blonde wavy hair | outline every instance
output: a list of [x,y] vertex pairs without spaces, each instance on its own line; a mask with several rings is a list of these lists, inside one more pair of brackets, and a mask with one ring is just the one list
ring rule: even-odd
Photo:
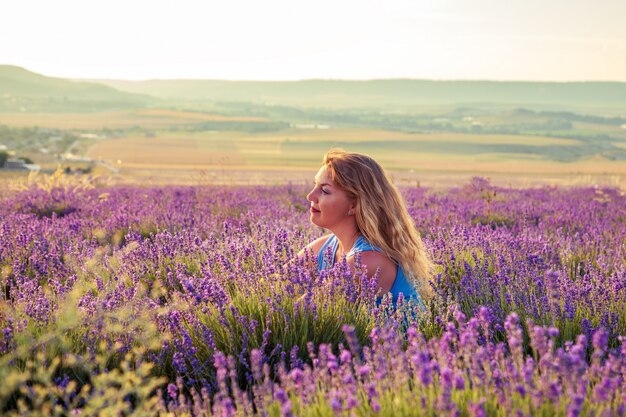
[[426,251],[425,247],[412,219],[409,215],[403,198],[380,164],[370,157],[364,154],[349,152],[339,149],[330,149],[323,158],[323,164],[327,169],[331,179],[355,201],[355,212],[358,231],[372,244],[382,249],[395,263],[403,268],[408,279],[414,283],[424,298],[431,300],[434,294],[430,284],[432,264]]

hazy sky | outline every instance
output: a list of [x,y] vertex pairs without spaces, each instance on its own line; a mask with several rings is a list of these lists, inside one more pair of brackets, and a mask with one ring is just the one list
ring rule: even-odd
[[153,78],[252,79],[268,80],[322,78],[345,79],[402,78],[530,80],[626,80],[626,0],[262,0],[12,0],[0,0],[0,64],[13,64],[51,76],[86,78],[148,79]]

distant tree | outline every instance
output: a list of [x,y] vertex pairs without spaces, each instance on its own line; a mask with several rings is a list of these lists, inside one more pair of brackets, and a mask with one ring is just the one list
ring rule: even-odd
[[8,158],[8,153],[4,151],[0,151],[0,168],[2,168],[3,167],[5,163]]
[[26,164],[34,164],[34,163],[30,158],[26,157],[20,157],[17,159],[21,159]]

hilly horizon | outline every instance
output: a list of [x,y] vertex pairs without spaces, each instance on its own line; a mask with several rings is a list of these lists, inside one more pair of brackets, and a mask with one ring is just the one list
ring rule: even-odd
[[120,90],[138,94],[144,94],[165,99],[179,99],[199,102],[204,100],[250,102],[279,105],[307,107],[319,107],[357,108],[396,107],[462,105],[507,105],[511,107],[526,106],[536,109],[581,108],[611,109],[619,111],[626,109],[626,83],[618,82],[535,82],[513,81],[447,81],[404,79],[388,79],[361,81],[347,80],[254,81],[182,80],[158,80],[136,81],[114,80],[93,80]]
[[142,107],[149,101],[154,99],[140,95],[121,91],[101,83],[68,80],[63,78],[49,77],[30,71],[21,67],[10,65],[0,65],[0,110],[7,111],[62,111],[67,110],[84,111],[123,108]]
[[386,79],[362,81],[348,80],[254,81],[202,80],[156,80],[136,81],[103,79],[99,80],[73,80],[42,75],[14,65],[0,65],[0,110],[10,111],[22,108],[40,110],[50,106],[61,110],[65,107],[80,111],[140,107],[161,102],[163,100],[192,103],[221,102],[245,102],[282,106],[345,108],[379,108],[400,109],[451,105],[502,106],[513,108],[521,106],[539,110],[568,109],[587,109],[597,111],[608,111],[620,115],[626,112],[626,82],[539,82],[517,81],[450,81],[407,79]]

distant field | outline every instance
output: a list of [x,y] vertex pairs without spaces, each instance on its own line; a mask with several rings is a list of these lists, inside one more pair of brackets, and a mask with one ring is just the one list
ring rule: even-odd
[[[438,161],[443,157],[465,156],[466,152],[458,147],[481,145],[506,147],[511,146],[525,146],[531,149],[535,147],[577,145],[578,141],[570,139],[547,138],[534,136],[493,135],[433,134],[418,134],[360,129],[290,129],[279,133],[263,134],[249,134],[230,132],[160,132],[155,137],[133,136],[99,141],[88,150],[88,157],[116,161],[120,159],[127,163],[175,165],[182,163],[208,165],[317,165],[326,151],[332,147],[341,147],[355,151],[368,152],[375,156],[388,160],[396,169],[419,169],[411,160],[417,157],[421,162],[426,154]],[[470,159],[502,161],[508,157],[481,154]],[[539,158],[535,153],[515,155],[523,160]]]
[[497,135],[446,133],[434,133],[430,134],[416,133],[408,133],[392,131],[371,129],[294,129],[275,134],[264,134],[263,137],[277,141],[283,141],[287,139],[294,139],[304,142],[312,143],[322,141],[334,140],[338,142],[353,144],[368,143],[379,143],[393,141],[412,143],[417,142],[456,142],[486,144],[498,144],[543,146],[554,145],[567,145],[578,144],[578,140],[532,136],[510,135]]
[[165,133],[154,137],[138,136],[101,140],[90,148],[87,155],[93,159],[104,160],[117,163],[119,159],[125,164],[139,164],[173,166],[180,165],[217,165],[226,163],[244,165],[245,160],[243,155],[229,137],[206,134],[193,134]]
[[12,127],[27,127],[34,126],[63,129],[80,129],[91,130],[108,128],[115,129],[138,127],[153,129],[165,128],[177,125],[186,125],[203,122],[266,122],[268,119],[253,117],[230,117],[219,115],[196,112],[176,111],[160,109],[142,109],[138,110],[116,111],[89,113],[0,113],[0,125],[6,125]]
[[590,132],[597,133],[599,132],[614,135],[612,136],[620,137],[626,140],[626,129],[620,126],[614,125],[605,125],[579,122],[573,124],[573,128],[577,131],[584,132]]
[[[425,184],[441,183],[449,185],[462,182],[475,175],[489,176],[504,184],[595,183],[626,187],[626,162],[590,159],[567,163],[551,161],[531,151],[547,146],[564,147],[578,144],[577,140],[511,135],[414,134],[362,129],[333,129],[321,130],[291,129],[277,134],[249,134],[230,132],[165,132],[153,137],[138,136],[97,141],[88,151],[88,156],[95,159],[104,159],[119,167],[121,176],[134,181],[177,182],[195,182],[204,179],[212,182],[229,183],[269,183],[287,180],[307,182],[319,166],[324,153],[331,147],[338,146],[348,150],[364,152],[376,158],[402,182],[409,184],[421,181]],[[523,146],[530,149],[529,153],[483,152],[466,152],[464,144],[491,146]]]
[[[227,116],[210,112],[173,110],[155,108],[87,113],[0,113],[0,124],[12,127],[42,127],[61,130],[33,138],[33,133],[23,137],[19,154],[30,157],[46,170],[68,163],[60,157],[69,152],[80,160],[84,156],[100,162],[93,164],[94,173],[110,174],[122,182],[191,183],[204,180],[217,183],[272,183],[288,181],[308,181],[319,166],[325,152],[332,147],[371,154],[405,183],[455,185],[477,175],[490,177],[505,185],[562,184],[575,183],[612,185],[626,188],[626,164],[622,150],[626,148],[626,130],[622,126],[575,121],[571,130],[538,130],[527,133],[471,133],[453,132],[415,133],[383,127],[351,127],[331,124],[326,128],[285,128],[290,124],[280,117],[267,115],[268,107],[252,111],[246,116]],[[518,123],[541,127],[549,118],[537,113],[506,112],[499,115],[471,117],[462,123],[478,122],[510,128]],[[315,126],[305,118],[291,125]],[[52,142],[52,137],[64,137],[63,142]],[[98,133],[87,138],[80,133]],[[100,132],[106,128],[116,132]]]

